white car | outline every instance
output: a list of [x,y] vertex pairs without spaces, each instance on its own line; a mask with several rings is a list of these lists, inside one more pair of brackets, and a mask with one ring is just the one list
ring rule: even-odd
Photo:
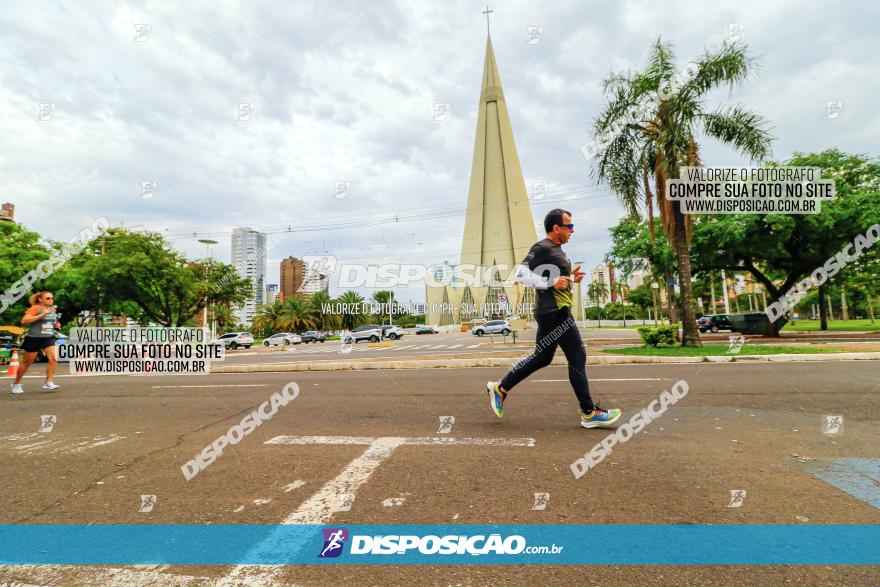
[[476,326],[471,329],[472,335],[481,336],[488,334],[502,334],[505,336],[511,333],[513,329],[507,320],[491,320]]
[[302,343],[301,338],[299,335],[292,333],[287,333],[283,332],[274,334],[264,339],[263,345],[267,347],[272,346],[287,346],[292,344],[296,345]]
[[347,333],[342,337],[343,343],[347,344],[352,343],[356,343],[362,340],[367,340],[374,343],[382,340],[383,335],[381,326],[373,324],[358,326],[351,332]]
[[225,348],[234,350],[240,347],[249,348],[253,345],[254,340],[252,334],[248,332],[231,332],[220,336],[217,340],[223,344]]

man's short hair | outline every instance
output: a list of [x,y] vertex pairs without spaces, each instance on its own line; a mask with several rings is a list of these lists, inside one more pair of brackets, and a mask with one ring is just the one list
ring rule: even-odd
[[564,209],[556,208],[547,213],[544,220],[545,233],[552,233],[554,225],[562,225],[563,217],[564,214],[571,216],[570,212]]

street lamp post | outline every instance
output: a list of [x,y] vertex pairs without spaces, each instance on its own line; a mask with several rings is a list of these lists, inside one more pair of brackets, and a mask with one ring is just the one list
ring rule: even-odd
[[657,295],[657,291],[659,288],[659,284],[655,282],[651,282],[652,293],[652,297],[654,309],[654,316],[655,326],[658,326],[658,318]]
[[[207,323],[209,298],[208,297],[209,275],[209,269],[206,261],[206,268],[205,275],[206,281],[205,304],[203,314],[203,324],[204,328],[208,329],[208,321]],[[199,242],[206,245],[206,258],[209,263],[210,260],[210,246],[218,243],[218,241],[207,239],[199,239]]]

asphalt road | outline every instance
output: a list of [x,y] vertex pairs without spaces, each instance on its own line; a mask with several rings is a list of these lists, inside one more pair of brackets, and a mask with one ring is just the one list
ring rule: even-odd
[[[676,406],[578,480],[568,466],[608,433],[579,428],[577,406],[562,367],[545,368],[512,392],[505,420],[497,420],[487,406],[483,383],[503,370],[486,368],[376,371],[220,374],[197,377],[60,377],[58,392],[42,392],[37,377],[27,377],[23,396],[0,395],[0,465],[5,476],[0,511],[3,523],[92,523],[275,524],[295,515],[336,525],[376,523],[698,523],[880,523],[878,505],[819,479],[807,470],[814,459],[880,458],[880,361],[789,363],[594,366],[589,369],[594,396],[605,405],[622,407],[628,415],[646,406],[679,379],[687,381],[690,391]],[[283,567],[272,580],[283,585],[697,585],[877,585],[878,567],[578,566]],[[33,585],[209,585],[226,578],[226,584],[270,584],[271,570],[256,568],[244,574],[231,567],[159,566],[150,568],[68,567],[0,567],[0,580]],[[289,444],[278,437],[436,437],[443,416],[456,417],[447,436],[498,439],[534,438],[533,446],[407,445],[398,447],[355,492],[349,511],[315,508],[314,497],[366,448],[349,444]],[[188,482],[179,467],[291,380],[299,384],[301,395]],[[824,414],[843,414],[846,426],[841,436],[824,435],[822,425]],[[545,510],[532,511],[536,491],[551,494]],[[138,512],[144,494],[158,496],[152,512]],[[746,490],[741,507],[730,507],[732,490]],[[45,415],[56,416],[51,432],[39,432]]]

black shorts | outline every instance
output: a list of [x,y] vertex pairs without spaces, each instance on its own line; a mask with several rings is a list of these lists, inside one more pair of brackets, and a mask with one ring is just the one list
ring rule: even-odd
[[25,352],[37,352],[51,346],[55,346],[56,340],[54,337],[37,337],[25,336],[21,346],[21,349]]

